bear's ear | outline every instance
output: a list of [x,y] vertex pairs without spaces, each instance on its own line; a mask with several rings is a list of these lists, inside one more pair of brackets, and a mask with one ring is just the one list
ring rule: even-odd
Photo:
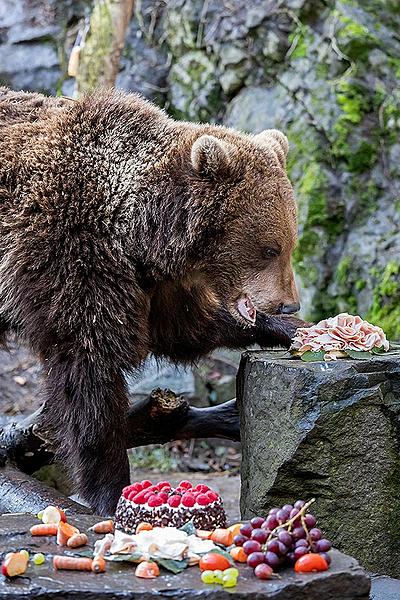
[[265,147],[274,151],[282,167],[286,168],[286,160],[289,148],[288,138],[281,132],[275,129],[267,129],[256,135],[252,139],[260,146]]
[[211,178],[219,178],[228,176],[231,172],[233,164],[233,149],[231,145],[211,135],[202,135],[194,142],[191,151],[191,163],[196,172]]

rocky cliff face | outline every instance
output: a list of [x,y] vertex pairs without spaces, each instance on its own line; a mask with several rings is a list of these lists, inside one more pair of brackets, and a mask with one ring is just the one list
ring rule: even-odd
[[[358,312],[382,326],[392,338],[400,338],[400,43],[398,35],[400,15],[397,1],[327,0],[167,0],[137,2],[122,59],[122,66],[117,85],[126,89],[139,91],[164,106],[177,118],[218,122],[250,132],[257,132],[266,127],[276,127],[285,131],[291,143],[290,174],[298,197],[300,230],[295,263],[307,316],[314,319],[343,310]],[[0,81],[13,87],[70,93],[73,83],[65,77],[66,56],[85,12],[85,2],[45,0],[3,0],[0,11]]]

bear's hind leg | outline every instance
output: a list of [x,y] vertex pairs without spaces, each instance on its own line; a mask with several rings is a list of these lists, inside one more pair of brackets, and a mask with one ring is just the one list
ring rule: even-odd
[[114,511],[123,487],[129,483],[129,466],[126,448],[126,424],[128,403],[123,372],[116,369],[107,369],[104,364],[100,365],[88,358],[72,361],[50,360],[46,362],[47,372],[45,387],[46,399],[46,411],[49,423],[54,432],[59,444],[58,458],[70,468],[80,496],[87,501],[96,513],[103,515],[111,515]]

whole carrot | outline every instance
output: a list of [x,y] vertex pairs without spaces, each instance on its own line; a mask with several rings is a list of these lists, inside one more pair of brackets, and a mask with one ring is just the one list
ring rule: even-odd
[[86,534],[84,533],[75,533],[67,540],[66,545],[70,548],[77,548],[86,545],[88,542],[88,538]]
[[112,520],[106,520],[97,523],[91,527],[90,526],[89,531],[92,531],[99,534],[105,534],[110,533],[112,532],[114,528],[114,524]]
[[53,565],[55,569],[60,570],[69,570],[88,571],[92,571],[92,559],[88,558],[80,557],[71,557],[65,556],[57,555],[53,557]]
[[30,532],[32,536],[53,536],[57,535],[57,531],[58,527],[57,524],[53,524],[49,523],[50,524],[41,524],[35,525],[30,528]]
[[95,573],[105,572],[106,568],[106,562],[104,558],[103,557],[99,555],[94,558],[92,562],[91,570]]

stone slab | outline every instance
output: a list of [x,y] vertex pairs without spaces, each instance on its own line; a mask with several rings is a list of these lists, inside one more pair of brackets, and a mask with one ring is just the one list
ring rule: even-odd
[[[20,600],[25,598],[43,600],[120,600],[158,600],[162,598],[170,600],[192,600],[197,599],[226,600],[232,596],[240,600],[368,600],[370,583],[368,578],[355,560],[335,550],[332,553],[332,566],[326,573],[303,575],[296,575],[293,570],[281,571],[282,579],[271,581],[260,581],[255,578],[249,568],[240,565],[240,577],[238,585],[235,589],[224,590],[221,586],[206,585],[201,583],[198,567],[189,568],[179,575],[171,575],[164,571],[160,577],[154,580],[139,580],[133,575],[134,566],[120,563],[114,564],[107,563],[107,572],[99,575],[83,572],[53,571],[51,555],[66,553],[65,549],[56,546],[54,538],[31,538],[28,529],[35,521],[35,516],[22,514],[16,515],[0,515],[0,559],[5,553],[25,548],[32,552],[42,551],[47,557],[46,564],[39,566],[30,565],[25,575],[10,582],[0,575],[0,600]],[[71,518],[71,522],[84,531],[96,521],[96,517],[84,515]],[[95,538],[102,537],[89,532],[89,542],[92,547]]]
[[317,498],[313,511],[326,535],[341,550],[356,557],[370,572],[400,577],[400,529],[400,355],[379,355],[367,360],[339,360],[328,364],[322,361],[307,363],[299,359],[285,358],[284,352],[247,352],[243,356],[238,379],[237,397],[241,421],[242,451],[242,472],[241,511],[245,518],[266,512],[271,506],[278,506],[296,499]]

